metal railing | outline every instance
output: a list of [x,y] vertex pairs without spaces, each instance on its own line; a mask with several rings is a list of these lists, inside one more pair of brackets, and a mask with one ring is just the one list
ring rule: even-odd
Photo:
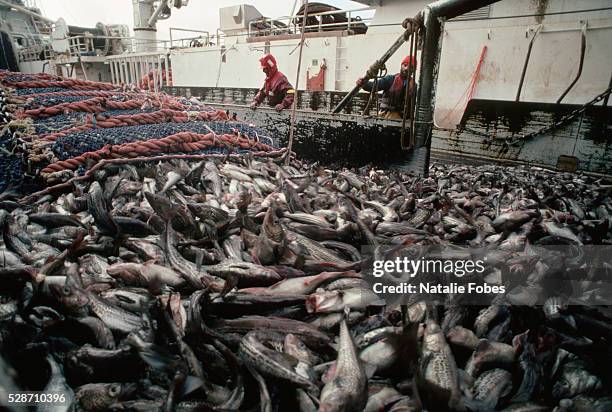
[[[203,31],[187,29],[170,28],[170,40],[150,40],[133,37],[105,36],[81,35],[68,37],[69,49],[70,57],[91,56],[104,56],[109,54],[104,52],[104,47],[99,46],[100,41],[109,41],[119,45],[121,49],[121,53],[138,53],[143,47],[153,52],[164,52],[172,48],[204,47],[223,44],[224,36],[218,30],[216,35],[210,35],[208,31]],[[173,31],[187,31],[204,33],[203,35],[192,37],[175,39],[172,34]]]
[[[169,30],[170,48],[201,47],[205,47],[211,45],[211,37],[209,32],[201,30],[187,29],[171,27]],[[194,33],[201,33],[200,36],[184,38],[177,39],[173,37],[173,31],[187,32]]]
[[118,84],[135,85],[143,89],[156,92],[165,86],[172,86],[170,54],[166,51],[162,52],[152,52],[132,53],[128,55],[107,56],[107,61],[110,66],[112,84]]
[[[304,29],[306,33],[336,30],[346,30],[350,32],[361,33],[365,33],[369,24],[372,20],[372,17],[363,18],[356,14],[375,10],[375,8],[367,7],[365,8],[346,10],[338,10],[316,13],[308,13],[308,17],[307,24]],[[272,19],[268,18],[263,18],[249,22],[248,31],[248,37],[254,37],[289,34],[301,34],[303,15],[296,15],[292,16],[286,16]],[[316,20],[317,24],[310,24]]]
[[40,61],[51,60],[54,56],[53,50],[50,45],[47,44],[43,45],[34,45],[23,48],[17,50],[18,62],[25,62]]

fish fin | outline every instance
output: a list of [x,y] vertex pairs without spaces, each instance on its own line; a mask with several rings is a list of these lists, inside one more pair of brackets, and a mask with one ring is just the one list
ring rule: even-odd
[[253,251],[250,255],[250,256],[255,264],[262,266],[261,262],[257,256]]
[[235,287],[236,287],[240,279],[240,275],[233,273],[226,275],[225,283],[219,297],[223,297],[229,293]]
[[564,315],[566,316],[562,316],[563,321],[575,330],[577,330],[577,326],[575,318],[571,315]]
[[377,366],[368,362],[362,361],[363,367],[367,377],[369,379],[373,377],[377,370]]
[[147,350],[139,351],[140,358],[150,366],[155,369],[170,369],[176,360],[171,354],[167,353],[163,353],[162,348],[152,348]]
[[458,374],[459,380],[467,384],[465,385],[469,387],[471,387],[472,386],[474,382],[474,378],[470,375],[463,369],[458,369]]
[[[457,410],[465,411],[492,412],[496,411],[495,407],[496,399],[492,399],[488,401],[478,400],[466,397],[462,397],[452,406]],[[453,400],[449,401],[449,407],[452,401]]]
[[181,398],[191,393],[204,386],[204,381],[200,378],[195,376],[189,375],[185,380],[181,388]]
[[302,254],[298,254],[293,264],[293,267],[298,269],[302,269],[304,266],[306,259],[304,255]]
[[428,353],[422,356],[419,372],[422,377],[426,376],[425,375],[425,370],[426,370],[429,363],[433,358],[433,353]]

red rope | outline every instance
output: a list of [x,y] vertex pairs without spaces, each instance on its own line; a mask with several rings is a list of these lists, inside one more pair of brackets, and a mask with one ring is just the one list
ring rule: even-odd
[[123,92],[107,91],[85,90],[71,90],[63,92],[57,92],[39,93],[19,96],[20,99],[25,99],[39,97],[47,97],[52,98],[56,97],[87,96],[106,97],[121,96],[144,96],[144,93]]
[[252,143],[249,139],[234,135],[215,135],[211,133],[205,135],[188,132],[181,132],[173,135],[158,139],[145,140],[118,145],[109,145],[99,150],[85,153],[77,157],[52,163],[42,170],[41,174],[46,174],[66,170],[74,170],[87,163],[90,159],[96,162],[108,158],[129,158],[161,153],[190,152],[206,149],[217,146],[216,142],[220,142],[225,146],[238,149],[256,149],[263,152],[272,152],[275,148],[259,142]]
[[457,112],[457,107],[464,101],[461,112],[464,113],[468,103],[472,98],[474,94],[476,86],[484,59],[485,54],[487,49],[487,45],[484,45],[481,52],[476,68],[471,77],[470,82],[466,89],[457,102],[453,109],[448,112],[446,116],[442,119],[442,123],[449,118],[453,114]]
[[65,79],[63,80],[49,80],[29,81],[3,82],[6,86],[19,89],[34,88],[46,88],[57,87],[70,89],[73,88],[80,90],[115,90],[119,88],[111,83],[94,82],[76,79]]

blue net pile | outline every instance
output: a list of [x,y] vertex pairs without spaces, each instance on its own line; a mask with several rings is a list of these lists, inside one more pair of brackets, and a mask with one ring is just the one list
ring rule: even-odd
[[[84,112],[73,112],[44,118],[36,119],[34,123],[35,131],[36,134],[45,134],[65,130],[76,126],[80,123],[86,122],[87,118],[92,116],[92,113]],[[131,115],[155,111],[159,109],[155,108],[148,108],[146,109],[137,109],[111,110],[103,112],[97,114],[97,116],[102,116],[110,118],[120,115]]]
[[[49,170],[62,171],[49,166],[53,163],[77,157],[85,153],[99,150],[108,145],[120,145],[132,142],[163,138],[182,132],[188,132],[206,135],[212,132],[218,135],[238,135],[278,149],[278,144],[256,127],[239,121],[223,120],[212,121],[192,120],[180,122],[185,119],[197,118],[197,112],[211,113],[210,118],[223,119],[223,113],[194,99],[144,93],[135,95],[117,89],[105,95],[104,99],[87,104],[92,110],[83,111],[82,105],[69,105],[73,103],[91,99],[97,96],[96,90],[79,90],[78,85],[66,82],[66,87],[55,87],[63,79],[36,74],[4,73],[0,71],[0,193],[10,188],[30,187],[40,185],[40,172],[47,176]],[[110,123],[98,124],[107,119],[112,119],[118,116],[134,116],[134,122],[163,121],[163,115],[154,120],[138,114],[160,111],[159,105],[145,108],[140,107],[144,97],[144,101],[159,102],[162,107],[170,107],[175,111],[185,113],[165,123],[156,123],[130,126],[108,127]],[[247,153],[251,150],[237,147],[230,148],[220,143],[218,147],[178,154],[210,154]],[[139,102],[136,109],[106,109],[105,101],[130,102],[135,100]],[[54,87],[41,87],[17,89],[11,86],[14,82],[36,81],[39,86],[52,81]],[[67,103],[61,113],[49,116],[55,110],[29,110],[53,107]],[[84,130],[67,130],[86,123],[94,128]],[[65,132],[54,141],[47,136],[55,132]],[[75,172],[84,173],[86,168],[81,164]],[[91,113],[96,110],[105,110],[100,112]],[[25,100],[21,96],[30,96]]]
[[64,92],[67,90],[64,88],[55,87],[52,87],[48,88],[29,88],[17,89],[13,92],[18,96],[21,96],[28,95],[48,93]]
[[89,96],[38,96],[40,97],[35,97],[27,102],[23,106],[25,110],[33,109],[41,107],[49,107],[64,103],[76,102],[85,100],[93,98]]
[[259,134],[257,128],[239,122],[223,121],[194,121],[185,123],[169,123],[142,125],[103,129],[100,128],[77,132],[59,138],[54,142],[52,150],[59,160],[64,160],[78,156],[84,153],[98,150],[107,145],[118,145],[138,141],[163,138],[181,132],[191,132],[201,134],[208,134],[211,130],[217,134],[233,134],[237,132],[251,139],[259,139],[264,143],[275,143]]
[[7,109],[6,96],[4,91],[0,89],[0,193],[11,187],[18,187],[21,183],[23,178],[22,167],[22,156],[19,152],[19,148],[12,129],[8,125],[12,119],[10,114]]
[[39,75],[37,74],[12,73],[3,77],[0,79],[4,82],[11,83],[26,81],[40,81],[41,79]]

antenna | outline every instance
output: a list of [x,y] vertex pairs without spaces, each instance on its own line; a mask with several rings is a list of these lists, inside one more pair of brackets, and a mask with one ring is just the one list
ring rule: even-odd
[[294,0],[293,5],[291,9],[291,11],[289,15],[289,16],[293,16],[295,12],[297,3],[300,0]]

